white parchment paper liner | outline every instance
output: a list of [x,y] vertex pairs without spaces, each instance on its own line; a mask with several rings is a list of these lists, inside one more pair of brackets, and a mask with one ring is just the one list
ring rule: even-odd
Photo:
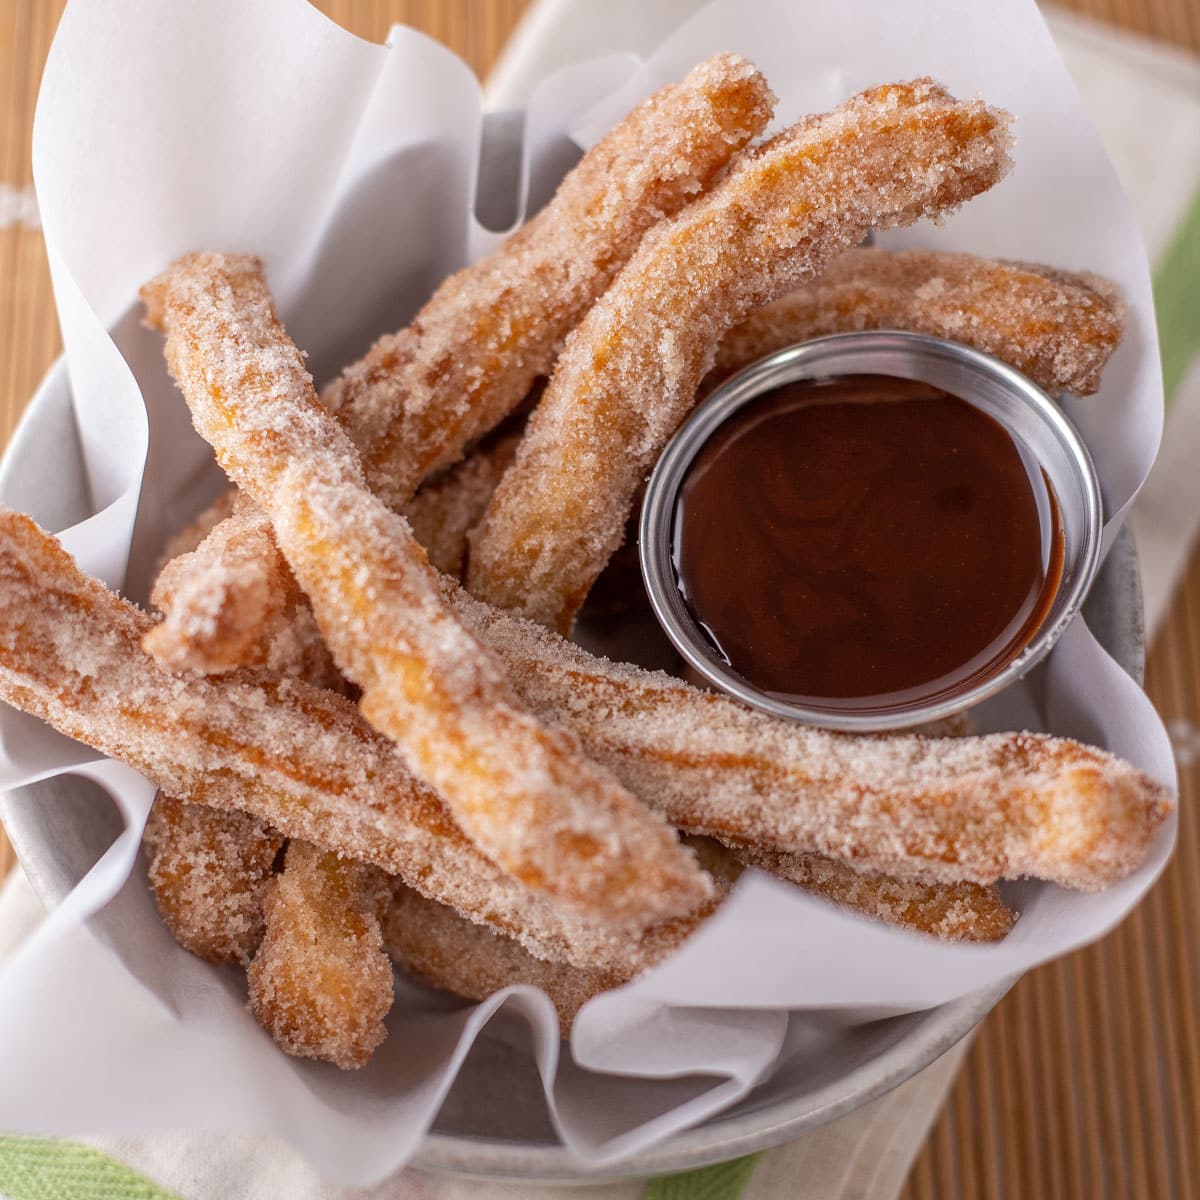
[[[592,1001],[577,1022],[569,1053],[559,1046],[552,1008],[540,992],[514,987],[473,1008],[450,1008],[422,989],[401,985],[388,1042],[366,1070],[352,1075],[283,1057],[248,1016],[237,973],[213,970],[174,947],[133,864],[153,788],[125,767],[102,761],[8,709],[0,713],[0,783],[8,787],[67,772],[100,785],[116,803],[121,833],[95,865],[64,842],[63,867],[79,884],[0,973],[0,1126],[69,1134],[214,1128],[256,1129],[285,1135],[339,1182],[369,1182],[404,1162],[428,1126],[478,1031],[502,1005],[525,1017],[557,1131],[581,1163],[612,1163],[733,1103],[775,1066],[791,1008],[843,1023],[932,1006],[1010,977],[1100,936],[1134,906],[1168,858],[1175,824],[1164,829],[1145,868],[1118,886],[1088,897],[1033,883],[1013,888],[1024,916],[1001,946],[946,947],[859,920],[756,873],[746,876],[724,909],[668,963],[630,986]],[[141,597],[161,541],[221,485],[163,370],[159,340],[137,327],[136,288],[179,253],[199,248],[253,251],[266,257],[287,325],[321,381],[383,331],[401,325],[444,274],[488,249],[497,239],[473,218],[482,124],[479,88],[464,64],[426,38],[398,28],[385,49],[350,37],[300,0],[209,0],[205,5],[154,5],[132,0],[71,0],[48,62],[35,124],[35,174],[94,515],[60,535],[85,568]],[[956,1],[716,0],[646,62],[617,56],[560,72],[542,86],[527,112],[517,208],[543,200],[569,158],[568,131],[587,146],[642,95],[719,49],[742,51],[768,74],[783,123],[881,81],[931,73],[960,95],[978,93],[1018,114],[1015,172],[945,225],[889,235],[883,242],[955,248],[1099,271],[1120,284],[1130,304],[1129,329],[1098,397],[1066,403],[1095,456],[1105,491],[1109,544],[1158,447],[1162,400],[1148,273],[1140,238],[1114,175],[1031,0],[965,6]],[[1077,621],[1018,704],[1046,728],[1107,746],[1164,780],[1175,779],[1168,740],[1148,700]]]

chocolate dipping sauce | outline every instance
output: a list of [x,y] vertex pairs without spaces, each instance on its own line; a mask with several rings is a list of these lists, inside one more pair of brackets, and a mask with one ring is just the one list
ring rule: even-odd
[[1029,468],[1004,427],[963,400],[927,384],[885,376],[849,375],[786,385],[756,397],[715,431],[688,469],[675,510],[673,553],[679,587],[693,615],[734,671],[756,687],[794,703],[839,700],[839,707],[877,707],[956,693],[1001,669],[1030,641],[1047,614],[1061,579],[1063,547],[1057,504],[1041,470]]

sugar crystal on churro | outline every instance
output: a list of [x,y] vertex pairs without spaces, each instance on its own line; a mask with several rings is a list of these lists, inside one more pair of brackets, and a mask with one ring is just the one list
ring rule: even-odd
[[1113,285],[1093,274],[1073,274],[1038,265],[985,259],[973,255],[917,250],[894,252],[864,248],[836,258],[817,279],[796,292],[756,311],[722,338],[707,387],[774,351],[817,336],[874,329],[901,329],[955,340],[992,354],[1019,369],[1052,394],[1064,390],[1083,395],[1098,389],[1101,371],[1121,339],[1125,309]]
[[149,879],[161,915],[178,943],[207,961],[248,963],[257,949],[263,934],[262,898],[285,839],[265,823],[236,810],[218,811],[160,794],[155,801],[146,826],[144,840],[149,857]]
[[297,840],[289,843],[282,873],[268,887],[264,903],[265,929],[263,942],[248,970],[251,1005],[257,1019],[287,1053],[303,1057],[318,1057],[345,1069],[363,1066],[386,1037],[383,1021],[393,1003],[393,974],[384,946],[381,921],[393,890],[383,872]]

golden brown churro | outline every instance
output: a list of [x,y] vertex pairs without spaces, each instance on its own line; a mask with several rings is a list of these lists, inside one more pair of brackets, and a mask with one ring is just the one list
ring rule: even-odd
[[382,871],[319,849],[301,840],[292,840],[287,849],[283,871],[268,885],[264,901],[265,937],[247,973],[253,1015],[288,1054],[325,1060],[345,1069],[362,1067],[387,1035],[383,1022],[393,1003],[393,974],[381,931],[381,919],[391,898],[392,884]]
[[145,844],[149,859],[149,878],[159,911],[176,942],[206,961],[248,963],[257,949],[263,934],[262,899],[284,839],[267,825],[243,813],[231,810],[222,812],[162,795],[157,796],[145,829]]
[[384,873],[296,840],[289,844],[281,873],[273,877],[273,868],[285,839],[269,826],[244,813],[183,802],[159,795],[146,830],[151,885],[159,911],[177,943],[210,962],[235,962],[246,965],[251,1007],[256,1018],[286,1052],[329,1062],[344,1068],[363,1065],[386,1035],[382,1024],[393,1002],[393,977],[382,947],[380,917],[393,885]]
[[146,634],[146,650],[168,669],[217,673],[249,665],[302,676],[323,686],[338,687],[341,679],[320,636],[310,608],[297,589],[285,561],[278,554],[264,555],[260,552],[265,520],[257,507],[240,497],[231,516],[215,525],[195,549],[168,561],[160,572],[152,593],[152,604],[169,615]]
[[437,795],[414,778],[394,744],[373,730],[344,697],[297,680],[245,670],[218,677],[174,676],[163,671],[140,647],[151,618],[80,571],[59,544],[27,517],[0,508],[0,699],[144,774],[167,793],[182,800],[246,812],[283,833],[380,868],[441,903],[516,937],[535,954],[589,968],[616,969],[661,957],[697,917],[653,927],[639,940],[581,919],[572,911],[531,892],[485,858],[462,833]]
[[238,493],[236,488],[228,487],[223,493],[180,531],[168,538],[156,574],[160,573],[163,567],[172,560],[195,550],[220,523],[233,515],[238,503]]
[[835,860],[815,854],[784,853],[747,845],[732,845],[732,854],[746,866],[753,866],[792,883],[821,898],[886,923],[946,940],[984,942],[1002,940],[1016,923],[1016,915],[1005,905],[996,888],[966,882],[938,883],[901,879],[875,872],[861,872]]
[[501,477],[513,459],[519,439],[519,433],[499,438],[492,444],[481,447],[443,475],[425,484],[404,510],[415,539],[425,550],[432,565],[438,570],[455,578],[460,577],[466,554],[468,533],[480,520]]
[[1019,369],[1052,395],[1066,390],[1084,396],[1098,390],[1101,371],[1121,339],[1125,309],[1114,286],[1096,275],[1067,273],[1038,265],[994,260],[966,254],[917,250],[896,252],[864,248],[836,257],[818,278],[796,292],[758,310],[726,334],[718,347],[715,364],[705,381],[709,387],[761,357],[793,343],[825,335],[863,330],[900,329],[956,340],[989,353]]
[[[773,98],[761,74],[737,55],[721,54],[695,68],[682,82],[666,87],[631,112],[565,176],[553,199],[491,256],[445,280],[407,329],[381,339],[368,354],[325,389],[322,400],[345,424],[362,455],[370,484],[391,507],[403,509],[427,474],[458,459],[469,444],[500,422],[550,368],[561,342],[635,248],[645,229],[689,203],[770,120]],[[165,662],[186,660],[194,669],[217,670],[243,657],[203,638],[213,607],[220,604],[222,635],[232,641],[251,639],[281,615],[250,572],[233,573],[213,558],[192,560],[188,587],[176,587],[180,613],[167,609],[167,630],[151,650]],[[252,531],[244,521],[239,532],[242,562],[261,559],[259,570],[279,575],[269,562],[277,556],[265,515]]]
[[812,894],[863,915],[900,928],[950,941],[1001,941],[1016,923],[1017,915],[1005,905],[996,888],[969,883],[943,883],[903,880],[873,872],[863,872],[817,854],[779,852],[731,841],[726,843],[701,835],[686,835],[684,841],[695,850],[702,865],[720,880],[732,885],[748,865],[791,883]]
[[706,878],[667,825],[581,754],[571,736],[547,729],[523,709],[498,663],[462,627],[441,599],[438,581],[405,521],[369,491],[348,435],[318,402],[301,356],[280,325],[258,261],[248,256],[189,255],[142,290],[150,323],[165,329],[167,362],[191,409],[197,430],[209,441],[226,471],[271,517],[279,547],[312,604],[322,633],[340,669],[363,689],[362,712],[375,727],[402,743],[407,760],[445,799],[456,819],[489,857],[526,885],[562,898],[601,919],[638,925],[696,910],[709,896]]
[[620,542],[632,499],[665,442],[689,410],[718,340],[752,310],[810,279],[837,253],[854,245],[872,228],[887,228],[945,214],[998,181],[1008,169],[1008,115],[976,101],[957,102],[940,85],[926,79],[864,91],[830,114],[806,119],[739,158],[712,192],[648,233],[616,280],[567,340],[545,393],[530,420],[515,461],[496,491],[484,521],[472,536],[468,579],[471,593],[565,632],[595,579]]
[[[262,665],[277,671],[302,675],[326,686],[340,686],[340,678],[324,646],[309,607],[276,546],[268,517],[250,501],[232,488],[170,542],[150,599],[165,616],[147,635],[145,649],[166,667],[214,674],[246,665]],[[404,509],[415,536],[436,568],[457,578],[464,562],[469,531],[481,519],[491,495],[515,453],[518,435],[509,434],[483,445],[456,466],[429,481]]]
[[1174,804],[1170,790],[1112,754],[1061,738],[1029,732],[961,738],[931,738],[914,735],[849,736],[778,720],[663,674],[596,658],[534,623],[484,605],[447,583],[447,596],[460,619],[504,662],[515,687],[533,711],[577,734],[587,753],[683,830],[787,852],[817,853],[864,870],[929,881],[993,883],[999,879],[1029,876],[1091,891],[1124,878],[1145,860],[1154,833]]
[[400,887],[384,920],[384,937],[389,954],[398,965],[431,984],[478,1002],[504,987],[520,984],[541,988],[557,1010],[562,1035],[566,1037],[579,1009],[593,996],[627,982],[629,974],[611,971],[581,969],[560,961],[549,961],[534,957],[514,939],[492,929],[470,923],[451,908],[429,900],[406,887]]
[[427,474],[458,459],[467,444],[492,428],[523,399],[538,375],[547,375],[561,342],[632,253],[645,231],[701,194],[738,151],[767,126],[774,100],[761,74],[736,54],[720,54],[693,69],[682,82],[662,89],[631,112],[569,172],[546,207],[509,238],[495,255],[445,280],[407,329],[385,338],[324,391],[322,401],[342,419],[361,452],[370,486],[392,507],[403,507]]

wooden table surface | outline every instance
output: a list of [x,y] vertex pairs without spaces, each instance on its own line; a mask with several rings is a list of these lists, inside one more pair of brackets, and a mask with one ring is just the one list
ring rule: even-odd
[[[1164,877],[1133,917],[1103,943],[1032,973],[1020,982],[982,1027],[945,1111],[913,1168],[904,1198],[1200,1197],[1200,936],[1200,830],[1195,809],[1200,793],[1200,768],[1181,764],[1181,820],[1178,852]],[[60,346],[41,234],[19,219],[5,226],[3,213],[13,206],[12,192],[31,183],[30,136],[37,85],[63,0],[0,0],[0,329],[0,446]],[[484,75],[526,5],[524,0],[321,0],[333,18],[364,37],[381,40],[391,22],[402,21],[443,40]],[[1147,689],[1166,718],[1200,726],[1200,557],[1197,553],[1148,662]],[[1071,0],[1069,7],[1200,52],[1200,0]],[[0,878],[12,864],[11,851],[0,833]]]

